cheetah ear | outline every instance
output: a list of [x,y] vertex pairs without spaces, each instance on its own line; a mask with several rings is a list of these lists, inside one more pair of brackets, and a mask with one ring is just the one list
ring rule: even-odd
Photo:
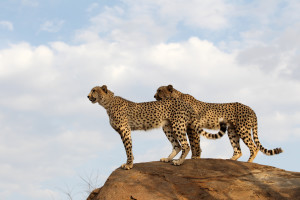
[[107,87],[108,86],[104,85],[100,88],[106,93],[107,93]]
[[173,86],[172,85],[168,85],[167,87],[168,91],[173,92]]

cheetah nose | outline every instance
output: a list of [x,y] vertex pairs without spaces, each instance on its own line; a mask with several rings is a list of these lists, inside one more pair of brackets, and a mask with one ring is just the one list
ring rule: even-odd
[[154,95],[154,98],[156,98],[156,95]]
[[87,98],[90,98],[90,96],[87,96]]

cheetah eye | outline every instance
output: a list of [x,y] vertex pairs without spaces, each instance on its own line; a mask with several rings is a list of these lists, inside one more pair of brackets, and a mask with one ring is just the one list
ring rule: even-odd
[[95,92],[95,89],[93,89],[92,92]]
[[160,88],[158,91],[159,92],[161,92]]

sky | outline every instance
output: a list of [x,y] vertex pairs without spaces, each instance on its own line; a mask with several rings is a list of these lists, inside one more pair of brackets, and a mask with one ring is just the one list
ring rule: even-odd
[[[300,136],[300,2],[296,0],[235,1],[225,0],[143,0],[139,1],[127,0],[88,0],[84,1],[58,0],[1,0],[0,6],[0,199],[13,200],[36,200],[85,199],[91,190],[103,185],[110,173],[126,161],[126,155],[120,137],[110,126],[106,112],[100,105],[92,104],[88,101],[87,96],[92,87],[105,85],[118,96],[137,102],[155,101],[154,95],[158,87],[171,84],[179,91],[190,94],[199,100],[212,103],[240,102],[249,106],[255,111],[258,119],[258,136],[263,146],[269,149],[280,147],[285,151],[281,154],[269,157],[259,152],[254,162],[287,170],[300,172],[299,148]],[[134,163],[157,161],[171,152],[171,146],[161,129],[132,132]],[[202,157],[229,159],[233,152],[227,135],[218,140],[208,140],[201,137]],[[238,161],[244,162],[249,159],[249,149],[241,143],[243,155]]]

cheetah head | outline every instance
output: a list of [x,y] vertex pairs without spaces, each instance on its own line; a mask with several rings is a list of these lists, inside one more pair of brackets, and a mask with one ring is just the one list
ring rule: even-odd
[[174,89],[172,85],[167,85],[169,86],[162,86],[158,88],[156,94],[154,96],[155,99],[159,101],[160,100],[162,100],[167,98],[176,97],[173,95],[176,95],[172,92],[174,92]]
[[101,86],[103,87],[98,86],[94,87],[90,92],[87,97],[88,97],[88,98],[93,104],[97,102],[100,103],[101,103],[104,97],[108,95],[108,90],[106,85]]

